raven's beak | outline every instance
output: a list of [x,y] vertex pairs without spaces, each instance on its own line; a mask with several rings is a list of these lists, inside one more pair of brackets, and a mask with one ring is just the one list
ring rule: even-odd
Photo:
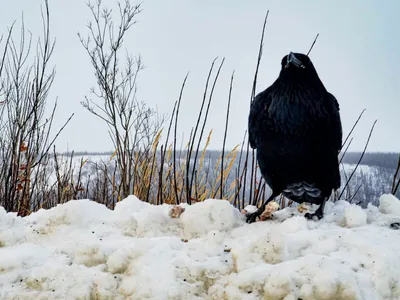
[[298,67],[298,68],[303,66],[303,63],[297,58],[293,52],[290,52],[287,56],[287,61],[286,68],[289,67],[290,62],[291,63],[295,66]]

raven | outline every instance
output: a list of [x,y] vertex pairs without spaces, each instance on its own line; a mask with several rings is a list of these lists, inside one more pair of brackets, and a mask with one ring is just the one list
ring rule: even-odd
[[306,202],[320,205],[315,213],[308,213],[304,216],[309,219],[322,219],[325,203],[333,191],[340,187],[340,177],[338,155],[342,146],[342,128],[339,110],[339,105],[335,97],[327,91],[319,77],[309,57],[303,54],[291,52],[282,59],[280,74],[274,83],[255,97],[251,105],[248,122],[249,142],[251,147],[257,150],[257,161],[262,175],[272,190],[272,194],[257,211],[247,216],[247,222],[252,223],[264,210],[266,205],[280,194],[298,203]]

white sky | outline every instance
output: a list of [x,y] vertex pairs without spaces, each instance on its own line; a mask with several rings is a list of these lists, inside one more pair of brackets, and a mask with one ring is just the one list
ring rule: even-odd
[[[339,100],[345,136],[363,108],[367,109],[363,119],[356,130],[352,150],[362,150],[373,120],[379,119],[369,147],[369,151],[400,151],[400,140],[398,136],[400,104],[397,90],[400,85],[399,69],[400,65],[400,28],[398,21],[400,2],[395,0],[376,1],[370,0],[338,1],[264,1],[260,0],[248,1],[226,0],[215,1],[145,0],[142,5],[143,11],[138,17],[138,24],[132,28],[125,41],[126,48],[133,54],[140,54],[146,67],[139,80],[139,99],[158,109],[159,113],[170,113],[178,96],[183,77],[190,71],[181,109],[179,131],[188,136],[197,116],[209,67],[213,59],[218,56],[226,59],[214,96],[207,130],[213,128],[213,138],[210,146],[214,149],[221,148],[230,76],[235,69],[231,116],[227,145],[229,149],[241,142],[247,126],[248,106],[262,25],[265,13],[269,8],[270,12],[265,40],[265,50],[259,74],[257,93],[266,88],[278,77],[281,58],[290,51],[307,52],[316,34],[321,34],[311,54],[311,58],[325,86]],[[111,150],[112,146],[105,125],[80,106],[80,102],[89,91],[95,82],[91,66],[76,34],[78,32],[86,33],[85,26],[91,16],[84,0],[50,0],[52,34],[57,40],[52,62],[56,65],[57,75],[52,89],[50,103],[57,97],[59,102],[55,125],[59,128],[73,111],[76,115],[57,141],[58,150],[79,150],[100,151]],[[5,3],[0,12],[0,28],[3,34],[14,19],[20,21],[23,10],[26,26],[36,37],[41,33],[40,5],[44,2],[37,0],[0,0]],[[115,1],[107,0],[110,6],[115,6]]]

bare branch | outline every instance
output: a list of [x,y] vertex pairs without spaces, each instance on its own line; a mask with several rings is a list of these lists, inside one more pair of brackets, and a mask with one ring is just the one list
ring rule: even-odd
[[319,33],[318,33],[315,38],[308,52],[307,51],[307,55],[308,57],[313,48],[319,36]]
[[344,191],[349,184],[350,181],[357,169],[365,153],[367,148],[373,131],[376,124],[377,120],[375,120],[371,129],[367,140],[363,151],[356,166],[349,177],[339,196],[339,200],[342,196]]

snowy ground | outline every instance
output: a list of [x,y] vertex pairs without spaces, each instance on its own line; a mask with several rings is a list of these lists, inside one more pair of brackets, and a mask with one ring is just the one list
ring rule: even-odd
[[242,215],[225,200],[210,200],[188,207],[179,218],[171,218],[169,214],[170,206],[151,206],[133,197],[122,200],[113,212],[101,205],[86,200],[72,201],[47,211],[42,210],[24,219],[8,214],[0,207],[0,299],[286,299],[400,299],[400,230],[390,229],[389,223],[400,220],[400,201],[388,194],[380,198],[380,207],[369,206],[366,210],[343,201],[327,204],[324,220],[318,222],[305,220],[295,207],[276,212],[273,220],[246,225]]

